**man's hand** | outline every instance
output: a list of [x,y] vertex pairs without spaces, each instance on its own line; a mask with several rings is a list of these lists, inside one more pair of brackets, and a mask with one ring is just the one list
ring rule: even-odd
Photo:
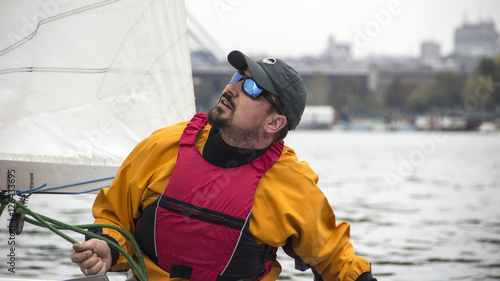
[[93,238],[81,244],[74,244],[73,247],[74,251],[72,252],[71,257],[72,262],[78,264],[81,270],[86,276],[91,275],[104,274],[110,269],[112,260],[111,251],[107,243],[101,240]]

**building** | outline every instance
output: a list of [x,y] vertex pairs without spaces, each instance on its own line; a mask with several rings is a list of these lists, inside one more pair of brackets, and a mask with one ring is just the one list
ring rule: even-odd
[[421,43],[421,56],[420,58],[422,63],[426,65],[431,66],[435,68],[440,66],[442,60],[440,50],[440,45],[437,43],[433,41],[426,41]]
[[466,22],[459,28],[455,30],[455,51],[451,57],[453,60],[457,71],[463,73],[473,73],[478,63],[481,58],[491,58],[500,53],[500,36],[493,21],[484,21],[477,23],[470,23]]
[[460,56],[471,57],[494,57],[500,50],[499,40],[500,36],[496,29],[493,21],[487,21],[474,24],[472,23],[464,23],[462,27],[455,30],[455,53]]
[[330,36],[328,42],[324,55],[325,59],[329,62],[333,64],[343,63],[348,62],[351,60],[351,48],[349,44],[342,43],[336,42],[332,36]]

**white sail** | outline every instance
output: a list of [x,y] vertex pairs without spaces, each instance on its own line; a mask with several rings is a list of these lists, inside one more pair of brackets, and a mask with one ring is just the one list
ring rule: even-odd
[[17,189],[29,189],[44,184],[48,187],[112,176],[116,169],[135,145],[155,130],[191,118],[195,108],[184,1],[180,0],[129,0],[95,1],[41,0],[35,1],[3,0],[0,5],[0,190],[6,190],[7,171],[16,170]]

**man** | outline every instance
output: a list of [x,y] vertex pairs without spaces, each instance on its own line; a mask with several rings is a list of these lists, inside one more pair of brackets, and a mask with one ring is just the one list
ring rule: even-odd
[[[276,249],[281,246],[288,255],[295,259],[297,269],[304,270],[311,268],[317,280],[375,280],[371,274],[369,262],[355,254],[349,239],[349,225],[344,222],[336,223],[334,214],[326,198],[317,186],[318,178],[306,162],[299,162],[293,150],[282,143],[286,134],[298,125],[305,106],[306,92],[303,81],[295,70],[279,59],[267,58],[255,62],[237,50],[228,54],[228,61],[237,71],[225,88],[214,108],[207,114],[197,114],[192,120],[159,130],[139,144],[124,161],[110,188],[104,189],[97,196],[93,209],[96,222],[116,225],[134,234],[144,254],[149,280],[217,280],[276,280],[282,269],[276,259]],[[105,273],[109,270],[121,270],[130,268],[125,258],[99,239],[91,239],[79,245],[75,244],[72,259],[86,275]],[[102,229],[99,234],[114,240],[133,255],[133,248],[116,230]]]

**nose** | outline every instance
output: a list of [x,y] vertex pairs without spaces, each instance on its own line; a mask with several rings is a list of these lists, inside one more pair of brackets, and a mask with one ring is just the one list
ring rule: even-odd
[[241,85],[242,81],[238,81],[240,82],[231,83],[227,84],[226,87],[226,91],[234,97],[238,97],[240,94],[242,90]]

